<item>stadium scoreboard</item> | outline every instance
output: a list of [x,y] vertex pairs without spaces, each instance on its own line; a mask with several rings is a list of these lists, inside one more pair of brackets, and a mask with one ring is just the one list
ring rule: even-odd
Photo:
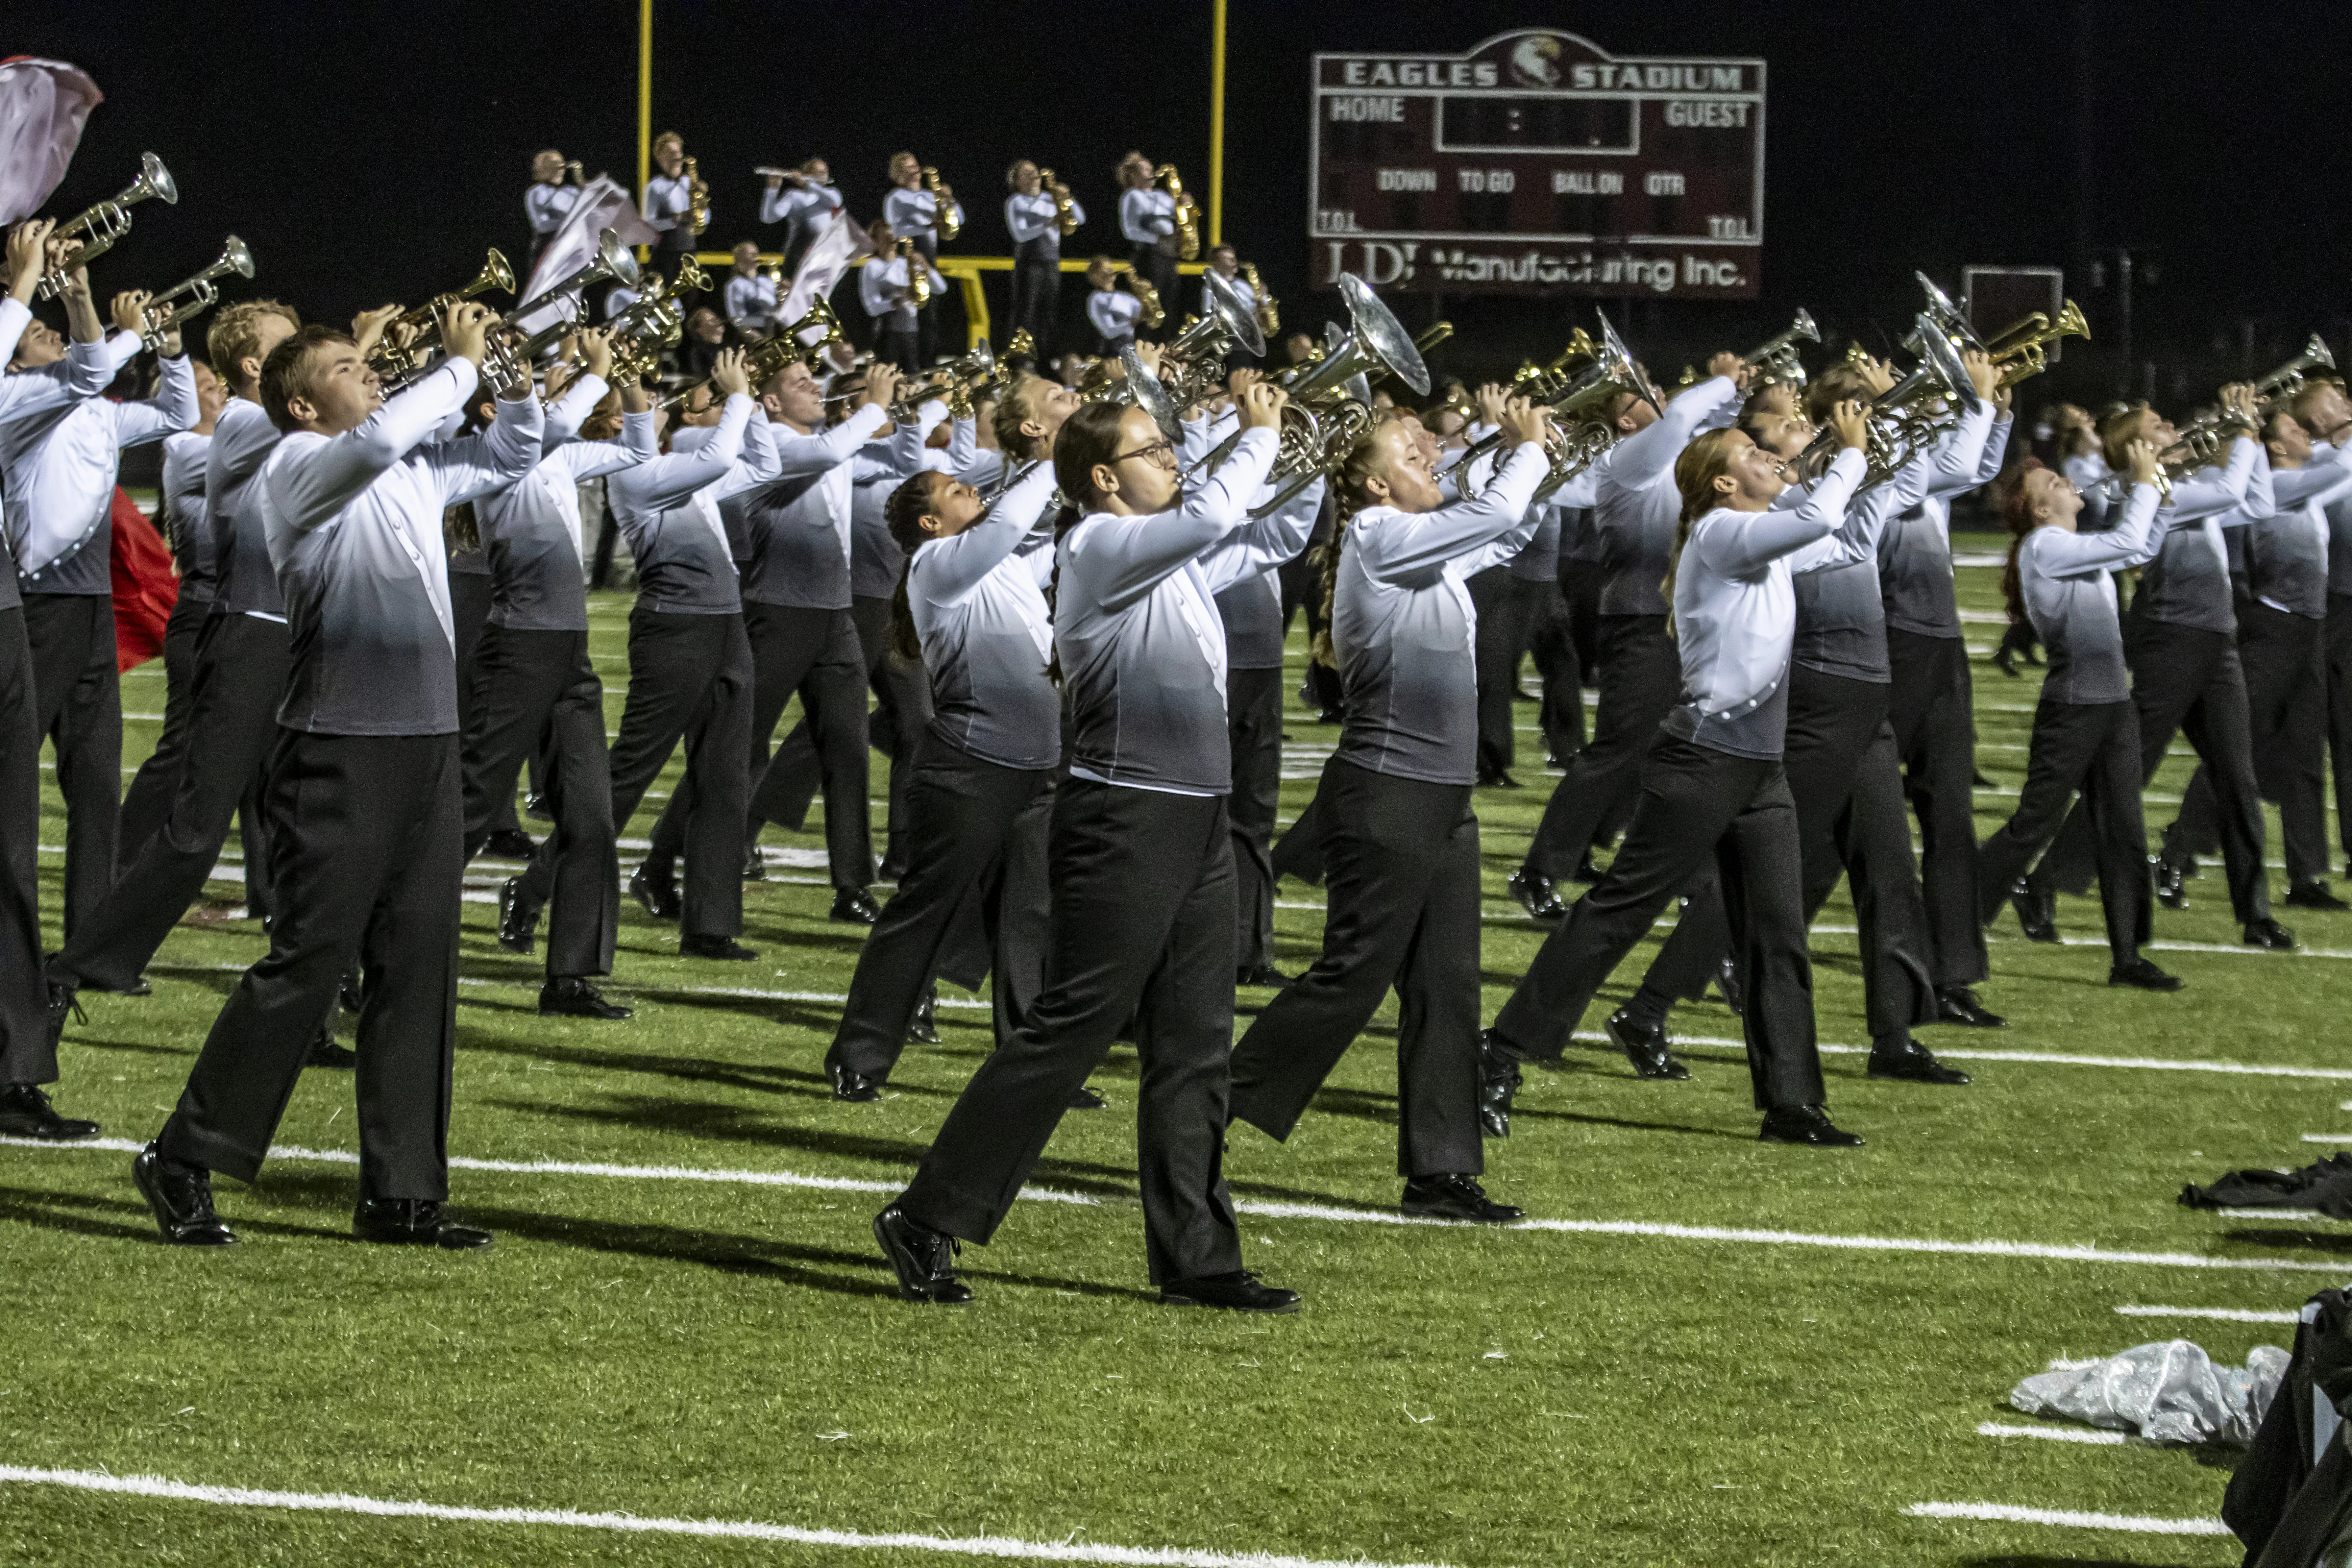
[[1763,227],[1765,63],[1761,59],[1612,57],[1580,36],[1525,29],[1493,37],[1463,54],[1317,54],[1314,68],[1309,238],[1313,285],[1330,289],[1345,269],[1384,289],[1433,293],[1513,292],[1733,299],[1758,296]]

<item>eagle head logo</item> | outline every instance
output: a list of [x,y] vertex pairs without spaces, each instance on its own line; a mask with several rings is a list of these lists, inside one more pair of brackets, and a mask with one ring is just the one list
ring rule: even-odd
[[1538,36],[1522,39],[1510,53],[1509,61],[1515,78],[1524,85],[1555,88],[1560,85],[1560,77],[1556,62],[1561,49],[1558,38],[1549,36]]

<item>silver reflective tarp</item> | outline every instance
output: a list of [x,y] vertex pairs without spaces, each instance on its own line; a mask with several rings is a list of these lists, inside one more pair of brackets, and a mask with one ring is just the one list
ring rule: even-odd
[[2162,1443],[2216,1443],[2242,1448],[2250,1443],[2290,1363],[2289,1352],[2273,1346],[2255,1346],[2243,1368],[2215,1364],[2200,1345],[2182,1340],[2138,1345],[2110,1357],[2077,1364],[2065,1364],[2024,1379],[2010,1393],[2011,1405],[2025,1413],[2080,1419],[2098,1427],[2135,1432],[2147,1441]]

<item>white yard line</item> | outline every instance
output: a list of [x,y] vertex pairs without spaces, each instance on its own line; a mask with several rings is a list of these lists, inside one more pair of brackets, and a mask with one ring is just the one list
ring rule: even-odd
[[925,1552],[943,1555],[1043,1562],[1133,1565],[1137,1568],[1430,1568],[1429,1564],[1383,1564],[1358,1557],[1340,1562],[1259,1552],[1234,1553],[1198,1548],[1124,1546],[990,1536],[960,1538],[902,1532],[877,1533],[743,1521],[694,1520],[612,1512],[590,1513],[558,1509],[469,1507],[334,1493],[327,1494],[187,1484],[158,1477],[0,1466],[0,1484],[50,1486],[84,1491],[230,1507],[486,1524],[547,1526],[621,1533],[759,1541],[863,1551]]
[[[2294,1310],[2266,1311],[2225,1308],[2196,1308],[2153,1305],[2126,1304],[2114,1308],[2116,1314],[2130,1317],[2180,1317],[2251,1323],[2294,1323],[2300,1315]],[[2274,1214],[2279,1211],[2266,1211],[2261,1213]]]
[[2009,1425],[1985,1421],[1976,1428],[1978,1435],[1995,1437],[2022,1437],[2098,1446],[2123,1446],[2127,1440],[2126,1435],[2120,1432],[2052,1426]]
[[1903,1511],[1911,1517],[2021,1523],[2146,1534],[2193,1536],[2231,1536],[2231,1529],[2219,1519],[2168,1519],[2059,1510],[2038,1509],[2004,1504],[1972,1502],[1929,1502],[1911,1505]]

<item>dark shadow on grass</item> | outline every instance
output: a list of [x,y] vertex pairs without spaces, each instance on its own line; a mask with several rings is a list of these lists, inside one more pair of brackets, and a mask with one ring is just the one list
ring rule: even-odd
[[2294,1229],[2241,1229],[2222,1231],[2223,1238],[2251,1246],[2278,1248],[2289,1247],[2318,1251],[2338,1256],[2352,1256],[2352,1234],[2332,1234]]
[[2097,1558],[2038,1554],[2020,1555],[2003,1554],[2000,1555],[1973,1556],[1957,1560],[1958,1568],[2196,1568],[2191,1564],[2158,1564],[2104,1557]]
[[595,1050],[540,1040],[513,1039],[476,1031],[463,1031],[458,1041],[462,1049],[529,1057],[569,1067],[647,1074],[688,1082],[727,1087],[812,1099],[830,1099],[830,1087],[822,1074],[810,1070],[684,1056],[664,1056],[647,1052]]
[[1317,1092],[1309,1106],[1311,1111],[1342,1116],[1385,1125],[1394,1125],[1398,1120],[1397,1097],[1393,1094],[1327,1086]]
[[[69,1193],[37,1192],[18,1188],[0,1188],[0,1222],[16,1222],[52,1230],[110,1239],[163,1242],[145,1206],[133,1191],[127,1199]],[[233,1213],[222,1215],[239,1234],[262,1234],[275,1237],[333,1239],[347,1239],[348,1232],[261,1219],[238,1219]],[[351,1203],[351,1189],[345,1189],[342,1202]]]
[[81,1047],[156,1056],[188,1057],[194,1054],[194,1047],[180,1047],[137,1041],[92,1039],[77,1034],[68,1034],[64,1037],[67,1042]]
[[[467,1205],[463,1212],[501,1236],[609,1254],[636,1256],[658,1261],[688,1263],[727,1273],[764,1278],[835,1294],[887,1298],[897,1294],[883,1258],[746,1237],[649,1223],[625,1223],[524,1210]],[[868,1271],[856,1276],[824,1271],[810,1265]]]
[[1568,1111],[1549,1110],[1516,1103],[1511,1113],[1515,1122],[1524,1118],[1584,1124],[1633,1131],[1668,1132],[1748,1142],[1756,1142],[1753,1135],[1715,1128],[1641,1121]]

